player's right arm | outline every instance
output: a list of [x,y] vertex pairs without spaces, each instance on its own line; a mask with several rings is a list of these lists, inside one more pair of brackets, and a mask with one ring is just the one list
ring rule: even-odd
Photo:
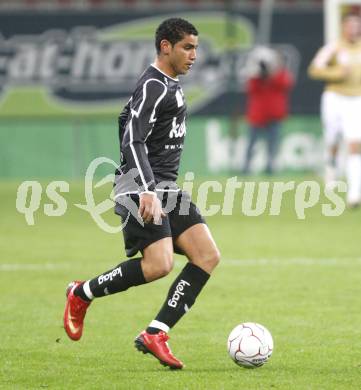
[[130,108],[131,100],[133,99],[130,99],[124,107],[120,114],[119,113],[118,122],[118,130],[120,145],[122,142],[122,140],[125,129],[126,124],[128,120],[130,113]]
[[156,224],[160,224],[162,217],[165,217],[165,213],[162,209],[162,205],[155,192],[142,192],[139,196],[139,208],[138,212],[140,217],[142,218],[145,223],[149,223],[153,222]]
[[323,46],[318,52],[317,52],[308,69],[308,73],[309,77],[317,80],[321,80],[327,82],[342,82],[347,75],[347,70],[343,67],[338,64],[335,60],[338,49],[338,45],[334,43]]
[[126,130],[122,142],[122,152],[127,162],[128,169],[135,169],[137,172],[136,180],[140,189],[140,199],[139,214],[146,223],[153,221],[158,224],[163,214],[161,204],[155,193],[155,182],[153,172],[149,162],[146,142],[152,131],[155,123],[160,112],[160,105],[167,91],[166,87],[163,83],[156,79],[148,79],[143,84],[138,86],[132,98],[130,105],[130,116],[126,126]]

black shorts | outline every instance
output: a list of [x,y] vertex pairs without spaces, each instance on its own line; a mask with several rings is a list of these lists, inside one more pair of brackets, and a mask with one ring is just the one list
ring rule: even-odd
[[157,241],[166,237],[172,237],[175,253],[184,254],[174,243],[174,241],[179,235],[192,226],[201,223],[205,223],[205,221],[196,205],[192,202],[188,193],[184,191],[180,191],[177,193],[163,193],[162,206],[166,213],[166,217],[162,218],[161,226],[153,223],[144,224],[141,219],[137,216],[137,212],[139,205],[139,196],[136,194],[123,196],[117,200],[115,207],[115,213],[121,216],[123,225],[123,232],[126,255],[130,257],[134,256],[138,251],[143,252],[144,248]]

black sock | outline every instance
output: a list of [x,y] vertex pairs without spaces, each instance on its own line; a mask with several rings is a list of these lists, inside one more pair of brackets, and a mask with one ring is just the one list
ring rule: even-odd
[[[199,267],[191,263],[188,263],[173,283],[169,290],[167,298],[155,319],[157,321],[165,324],[171,329],[180,319],[193,305],[197,297],[208,280],[210,276],[209,274]],[[151,326],[147,328],[147,332],[153,334],[160,331],[156,328]]]
[[[90,290],[94,297],[100,297],[117,293],[126,290],[130,287],[140,285],[146,283],[141,266],[141,258],[136,258],[124,262],[112,269],[90,280],[89,285]],[[82,298],[86,295],[83,289],[83,284],[74,290],[74,294]]]
[[147,333],[152,334],[156,334],[160,332],[160,329],[154,327],[148,326],[146,330]]
[[79,297],[83,300],[89,302],[92,300],[85,294],[83,287],[84,283],[83,283],[77,287],[74,291],[74,295],[78,296]]

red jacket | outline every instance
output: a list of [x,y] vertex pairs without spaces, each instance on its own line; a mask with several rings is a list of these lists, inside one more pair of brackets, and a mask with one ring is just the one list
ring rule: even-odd
[[289,92],[293,84],[293,78],[289,71],[285,69],[282,69],[265,79],[257,77],[249,79],[247,83],[247,92],[246,117],[249,123],[254,126],[263,126],[272,121],[284,119],[288,114],[288,108]]

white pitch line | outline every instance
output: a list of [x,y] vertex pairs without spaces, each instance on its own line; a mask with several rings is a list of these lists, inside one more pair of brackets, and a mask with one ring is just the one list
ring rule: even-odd
[[56,270],[69,268],[69,264],[64,264],[44,263],[40,264],[18,263],[0,263],[0,272],[5,271],[5,272],[18,271],[52,271]]
[[263,265],[278,266],[300,265],[305,266],[348,266],[361,265],[361,258],[297,258],[275,259],[262,258],[260,259],[223,259],[220,264],[224,265],[237,266],[265,266]]
[[[261,266],[341,266],[361,266],[361,258],[297,258],[275,259],[262,258],[260,259],[222,259],[219,267],[238,267]],[[58,264],[52,263],[37,264],[35,263],[31,264],[27,263],[22,264],[20,263],[0,263],[0,272],[33,271],[54,271],[64,269],[69,269],[72,265],[63,263]],[[175,261],[175,267],[184,267],[184,261]]]
[[[222,258],[219,267],[229,266],[232,267],[264,266],[353,266],[357,266],[361,265],[361,258],[353,258],[350,257],[346,258],[299,258],[271,259],[267,258],[251,259],[232,259]],[[176,266],[181,266],[184,264],[176,263]]]

